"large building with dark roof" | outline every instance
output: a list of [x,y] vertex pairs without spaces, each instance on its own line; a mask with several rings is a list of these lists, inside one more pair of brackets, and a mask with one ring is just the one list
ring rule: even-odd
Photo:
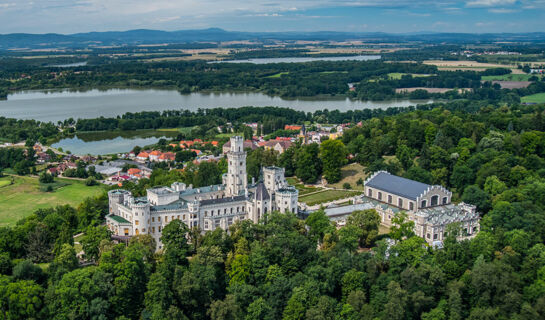
[[115,236],[131,236],[143,234],[149,234],[157,241],[157,249],[162,249],[162,244],[160,240],[162,229],[173,220],[180,220],[190,227],[199,227],[204,231],[210,231],[219,228],[226,229],[236,221],[249,219],[256,223],[267,213],[274,210],[297,213],[298,190],[288,185],[284,176],[284,168],[270,167],[263,168],[263,181],[248,185],[246,170],[246,154],[242,137],[232,137],[230,141],[230,149],[227,153],[228,167],[228,172],[223,175],[223,184],[198,188],[194,188],[183,183],[174,183],[169,187],[157,187],[148,189],[146,197],[135,197],[128,191],[120,189],[109,191],[109,214],[106,218],[107,226]]
[[[388,227],[392,226],[392,220],[396,214],[402,211],[406,212],[409,219],[415,222],[415,233],[431,244],[442,243],[448,225],[455,223],[459,224],[461,231],[458,238],[462,239],[474,237],[480,229],[480,215],[476,210],[475,206],[463,203],[455,204],[451,202],[452,193],[444,187],[437,185],[431,185],[393,175],[385,171],[378,171],[368,177],[364,183],[365,194],[361,199],[360,203],[366,207],[375,209],[381,217],[382,224]],[[337,212],[337,218],[342,215]],[[340,208],[335,210],[341,212]]]

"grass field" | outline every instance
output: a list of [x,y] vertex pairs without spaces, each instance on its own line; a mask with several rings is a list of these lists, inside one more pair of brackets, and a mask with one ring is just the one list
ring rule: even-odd
[[394,80],[398,80],[402,78],[402,76],[406,75],[410,75],[413,77],[428,77],[432,75],[426,74],[420,74],[402,73],[389,73],[388,76],[388,78]]
[[539,93],[537,94],[531,95],[522,97],[521,100],[524,103],[545,103],[545,93]]
[[361,194],[361,192],[357,191],[335,190],[327,190],[300,197],[299,198],[299,202],[303,202],[310,206],[323,203],[346,198]]
[[483,81],[529,81],[529,78],[534,77],[532,76],[542,77],[538,75],[526,74],[505,74],[507,75],[493,76],[482,76],[481,79]]
[[[67,204],[75,206],[83,201],[87,197],[100,195],[105,189],[101,186],[95,186],[91,187],[85,186],[83,182],[74,180],[60,179],[62,183],[66,183],[68,185],[59,188],[52,192],[42,192],[37,178],[16,176],[7,176],[0,178],[0,216],[0,226],[7,226],[15,224],[18,220],[29,215],[39,208],[46,208]],[[10,184],[13,177],[14,183]]]
[[286,75],[290,73],[288,72],[281,72],[265,77],[268,78],[279,78],[283,75]]
[[363,190],[363,186],[358,186],[356,183],[360,178],[364,181],[367,175],[363,172],[364,167],[357,163],[353,163],[343,167],[341,170],[342,178],[338,183],[332,184],[327,185],[335,188],[343,188],[343,183],[349,183],[352,189],[359,190]]

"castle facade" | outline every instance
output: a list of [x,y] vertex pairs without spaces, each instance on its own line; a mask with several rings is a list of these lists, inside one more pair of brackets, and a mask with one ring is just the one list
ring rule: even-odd
[[169,187],[157,187],[148,189],[146,197],[134,197],[130,191],[120,189],[109,191],[109,213],[106,217],[107,226],[114,235],[120,237],[129,237],[141,234],[150,234],[156,241],[158,249],[162,249],[161,237],[162,229],[170,222],[175,219],[183,221],[188,227],[199,227],[204,231],[211,231],[217,228],[227,229],[231,225],[237,221],[249,219],[256,223],[268,212],[275,211],[297,213],[298,191],[287,183],[284,174],[284,169],[276,167],[263,167],[263,181],[249,185],[246,170],[246,153],[244,149],[244,141],[242,137],[236,136],[230,139],[230,148],[227,153],[228,163],[228,172],[222,176],[222,184],[198,188],[194,188],[183,183],[176,182]]

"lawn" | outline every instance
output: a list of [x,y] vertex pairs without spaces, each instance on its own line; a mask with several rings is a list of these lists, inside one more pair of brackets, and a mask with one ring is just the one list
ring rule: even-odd
[[507,74],[505,75],[500,75],[482,76],[481,79],[483,81],[530,81],[529,79],[534,76],[537,76],[538,78],[542,77],[540,75],[530,74]]
[[326,190],[319,192],[315,193],[305,196],[299,197],[299,202],[303,202],[310,206],[318,204],[351,197],[362,193],[358,191],[334,190]]
[[330,187],[339,188],[343,188],[343,183],[349,183],[352,189],[359,190],[363,190],[363,185],[357,185],[356,182],[360,179],[365,180],[367,176],[363,171],[364,167],[357,163],[353,163],[343,167],[341,170],[342,172],[342,176],[341,180],[337,183],[327,185]]
[[545,93],[539,93],[533,95],[525,96],[521,98],[521,102],[526,103],[545,103]]
[[[59,179],[55,186],[65,185],[52,192],[46,192],[42,191],[43,187],[39,183],[37,178],[17,176],[8,176],[0,178],[0,214],[0,227],[5,226],[13,225],[20,219],[29,215],[39,208],[46,208],[67,204],[75,206],[82,202],[84,198],[99,195],[105,190],[102,186],[95,186],[91,187],[85,186],[83,182],[79,181],[63,179]],[[11,184],[12,177],[14,183]]]

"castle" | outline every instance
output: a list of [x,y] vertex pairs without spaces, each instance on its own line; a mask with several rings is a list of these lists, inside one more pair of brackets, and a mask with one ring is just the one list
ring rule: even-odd
[[150,234],[156,241],[158,249],[162,249],[161,236],[162,229],[170,222],[175,219],[181,220],[189,227],[199,227],[204,231],[210,231],[219,228],[226,229],[237,221],[249,219],[256,223],[268,212],[275,211],[297,213],[298,191],[286,182],[283,168],[273,167],[263,167],[263,181],[249,185],[246,170],[246,155],[243,138],[239,136],[230,138],[230,148],[227,153],[228,165],[228,172],[222,176],[222,184],[196,188],[177,182],[168,187],[157,187],[148,189],[146,197],[134,197],[129,191],[120,189],[109,191],[109,213],[106,217],[107,226],[114,236],[123,237],[128,237],[141,234]]

